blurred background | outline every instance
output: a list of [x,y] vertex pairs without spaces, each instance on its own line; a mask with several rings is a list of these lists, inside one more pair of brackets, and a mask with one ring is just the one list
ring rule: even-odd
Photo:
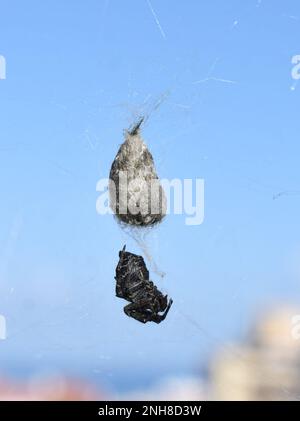
[[[300,6],[296,0],[210,0],[167,1],[154,0],[18,1],[1,0],[0,49],[0,189],[2,197],[0,213],[0,399],[217,399],[232,400],[271,399],[298,400],[300,396],[299,366],[300,362],[300,233],[299,114],[300,88],[298,81]],[[123,132],[142,114],[150,115],[142,134],[153,155],[158,173],[162,178],[205,179],[205,220],[200,226],[185,225],[185,215],[170,215],[156,228],[141,235],[152,260],[147,263],[157,286],[175,300],[166,320],[159,325],[139,323],[122,313],[126,302],[115,297],[115,271],[119,250],[126,244],[128,250],[140,254],[144,252],[128,230],[123,230],[111,215],[99,215],[96,211],[97,181],[108,176],[111,164],[123,139]],[[163,279],[154,272],[165,272]]]

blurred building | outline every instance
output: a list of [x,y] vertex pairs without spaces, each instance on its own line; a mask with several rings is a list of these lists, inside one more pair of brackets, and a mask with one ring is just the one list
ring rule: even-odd
[[223,347],[213,361],[211,373],[213,390],[213,399],[222,400],[300,400],[300,341],[292,333],[292,318],[297,314],[297,310],[287,308],[270,312],[267,316],[258,319],[244,344]]

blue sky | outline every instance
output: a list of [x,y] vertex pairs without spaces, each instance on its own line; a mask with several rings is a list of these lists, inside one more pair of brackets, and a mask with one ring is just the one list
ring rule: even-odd
[[[0,311],[7,319],[8,339],[0,342],[0,368],[28,365],[43,367],[88,365],[90,374],[114,385],[118,369],[130,371],[130,381],[135,382],[134,369],[144,372],[166,365],[171,371],[192,369],[222,344],[245,333],[254,314],[276,301],[295,300],[299,295],[299,230],[300,178],[299,172],[300,88],[291,77],[291,58],[299,53],[300,7],[298,1],[169,1],[147,0],[56,1],[1,1],[0,52],[7,61],[7,79],[0,81],[0,183],[2,196],[0,242]],[[150,111],[150,117],[142,133],[154,157],[159,175],[165,178],[205,178],[205,222],[199,226],[185,226],[184,217],[171,215],[147,236],[147,244],[155,261],[167,276],[162,280],[153,274],[154,281],[175,300],[165,323],[142,325],[124,316],[122,309],[125,302],[114,297],[114,274],[119,249],[126,243],[129,250],[140,252],[134,241],[119,228],[112,216],[99,216],[96,212],[96,181],[108,175],[111,163],[123,138],[123,132],[141,112]],[[160,108],[153,111],[154,105],[163,98]],[[274,200],[273,195],[286,191]]]

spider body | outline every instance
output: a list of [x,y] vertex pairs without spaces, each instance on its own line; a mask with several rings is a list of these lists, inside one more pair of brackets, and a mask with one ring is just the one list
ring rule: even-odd
[[130,303],[123,308],[126,315],[144,323],[151,321],[159,323],[165,319],[172,304],[172,299],[168,300],[168,296],[161,293],[149,278],[149,272],[146,267],[143,257],[126,251],[125,252],[125,245],[119,253],[119,261],[116,270],[116,296],[125,299]]

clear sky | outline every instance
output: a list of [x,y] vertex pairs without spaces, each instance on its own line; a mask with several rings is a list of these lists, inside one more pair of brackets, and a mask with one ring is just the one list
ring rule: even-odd
[[[300,253],[299,219],[300,191],[299,157],[300,151],[300,88],[291,77],[292,57],[300,53],[300,6],[297,0],[227,0],[150,1],[144,0],[26,1],[0,0],[0,54],[6,58],[6,80],[0,80],[0,189],[2,197],[0,211],[0,312],[7,320],[8,338],[0,343],[0,369],[29,366],[50,367],[60,364],[72,367],[87,366],[86,374],[113,385],[123,371],[131,372],[128,382],[136,382],[137,372],[144,373],[166,367],[171,371],[193,369],[221,345],[244,334],[254,314],[276,301],[292,300],[299,303]],[[113,159],[123,138],[123,130],[133,123],[136,115],[151,111],[143,135],[154,157],[159,175],[165,178],[205,178],[205,220],[201,226],[185,226],[184,217],[171,215],[147,236],[146,243],[159,268],[167,273],[163,280],[153,274],[153,280],[174,299],[174,304],[164,323],[143,325],[123,315],[124,302],[114,296],[114,274],[120,248],[126,243],[129,250],[140,253],[138,246],[116,223],[112,216],[99,216],[96,212],[96,183],[102,177],[107,177]]]

